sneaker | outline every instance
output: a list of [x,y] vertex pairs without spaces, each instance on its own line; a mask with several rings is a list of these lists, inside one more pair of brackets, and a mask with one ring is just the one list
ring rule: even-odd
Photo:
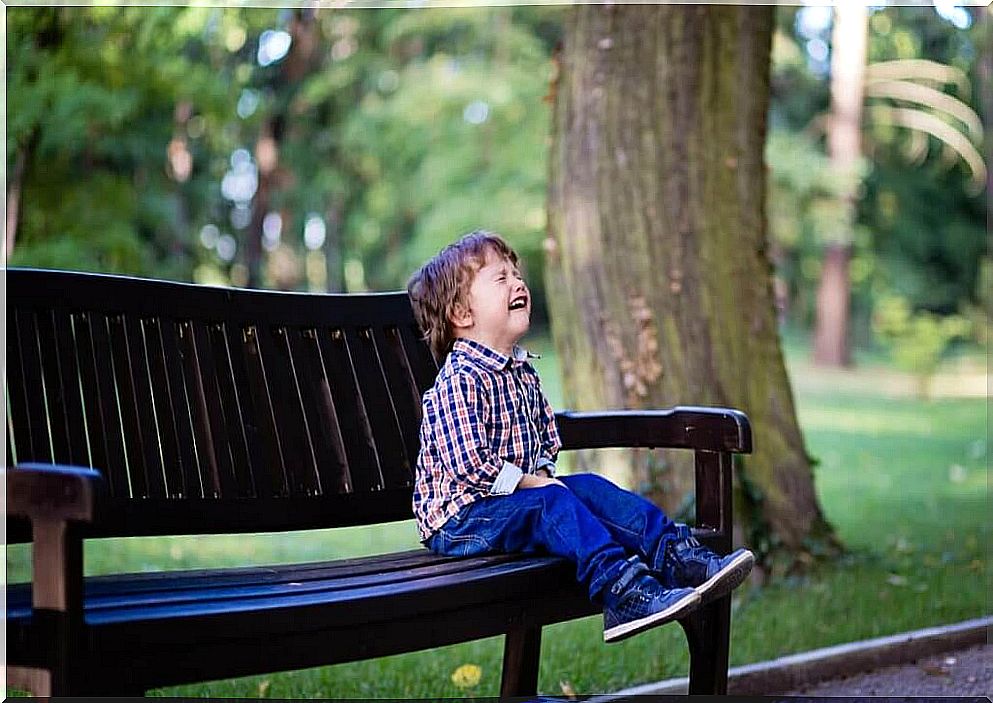
[[664,553],[661,567],[651,572],[663,584],[674,586],[693,586],[705,603],[721,598],[742,584],[754,565],[754,554],[746,549],[739,549],[728,555],[722,557],[700,544],[698,540],[690,535],[682,539],[668,542]]
[[649,575],[649,568],[635,556],[628,559],[624,571],[605,594],[604,623],[604,641],[609,643],[620,641],[652,627],[675,620],[688,614],[701,602],[701,597],[694,588],[667,589]]

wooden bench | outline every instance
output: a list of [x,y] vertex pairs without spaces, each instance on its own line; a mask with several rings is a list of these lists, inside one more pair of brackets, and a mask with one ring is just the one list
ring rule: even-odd
[[[425,549],[322,563],[83,577],[83,539],[104,537],[269,532],[365,525],[409,519],[422,392],[432,384],[438,367],[418,333],[406,293],[318,295],[238,290],[102,275],[11,268],[7,274],[8,462],[8,542],[33,541],[33,583],[7,586],[8,682],[41,695],[134,695],[162,686],[353,661],[505,634],[502,695],[533,695],[537,688],[541,626],[598,613],[574,580],[574,567],[557,557],[496,555],[462,559],[437,557]],[[678,447],[696,450],[696,534],[717,551],[730,549],[732,453],[751,451],[747,417],[733,410],[680,407],[663,411],[558,414],[565,449],[600,447]],[[726,692],[731,599],[725,598],[681,621],[690,645],[690,692]]]

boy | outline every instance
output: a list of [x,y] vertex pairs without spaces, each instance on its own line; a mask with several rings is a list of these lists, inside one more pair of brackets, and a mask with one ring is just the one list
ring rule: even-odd
[[593,602],[604,605],[604,640],[611,643],[688,614],[700,604],[721,597],[740,584],[753,566],[754,556],[744,548],[722,558],[699,544],[685,525],[676,524],[650,502],[592,473],[555,477],[555,460],[561,444],[551,407],[541,391],[539,378],[527,359],[533,356],[517,345],[530,326],[531,297],[519,271],[517,254],[497,235],[479,229],[448,246],[413,275],[408,286],[416,317],[438,359],[445,359],[433,387],[425,393],[413,503],[420,537],[426,546],[437,553],[462,557],[487,552],[546,552],[571,559]]

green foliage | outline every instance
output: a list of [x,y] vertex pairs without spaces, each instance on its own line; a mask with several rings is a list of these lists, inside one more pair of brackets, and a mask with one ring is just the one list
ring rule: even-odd
[[944,353],[952,341],[966,337],[970,331],[969,321],[962,316],[952,315],[941,317],[927,311],[913,312],[907,300],[895,295],[881,296],[877,301],[873,319],[874,332],[883,344],[888,347],[897,366],[918,375],[919,381],[919,390],[922,397],[927,397],[929,380],[936,370]]
[[7,143],[8,174],[19,157],[27,156],[21,199],[21,216],[11,263],[183,278],[189,278],[188,217],[197,207],[182,187],[166,174],[166,148],[173,135],[175,110],[183,101],[193,101],[205,124],[219,124],[218,115],[230,105],[231,90],[226,73],[200,61],[198,33],[203,31],[209,16],[203,9],[165,8],[45,8],[15,7],[7,12],[10,57],[8,79],[10,115]]
[[915,308],[927,309],[940,314],[955,314],[962,301],[975,301],[981,256],[986,249],[986,234],[982,225],[982,202],[964,194],[964,175],[948,172],[927,179],[909,177],[906,167],[887,158],[881,158],[867,182],[862,208],[862,219],[874,232],[875,246],[880,262],[880,273],[876,284],[907,298]]
[[367,267],[366,282],[372,289],[403,283],[412,270],[458,235],[480,226],[503,233],[522,255],[531,272],[530,280],[541,302],[540,247],[544,223],[545,169],[543,155],[549,123],[548,107],[542,100],[551,71],[543,45],[526,28],[513,24],[507,9],[494,8],[485,11],[425,12],[402,16],[385,31],[392,42],[403,42],[414,36],[434,53],[429,57],[420,57],[379,77],[376,90],[367,94],[345,124],[344,141],[354,169],[365,185],[348,217],[352,247],[366,262],[376,261],[375,267]]

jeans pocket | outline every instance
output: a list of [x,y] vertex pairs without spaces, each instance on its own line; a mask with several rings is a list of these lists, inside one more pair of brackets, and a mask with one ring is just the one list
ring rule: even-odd
[[443,527],[430,539],[430,547],[434,552],[447,556],[470,556],[485,553],[491,551],[491,547],[484,537],[474,534],[457,534]]

